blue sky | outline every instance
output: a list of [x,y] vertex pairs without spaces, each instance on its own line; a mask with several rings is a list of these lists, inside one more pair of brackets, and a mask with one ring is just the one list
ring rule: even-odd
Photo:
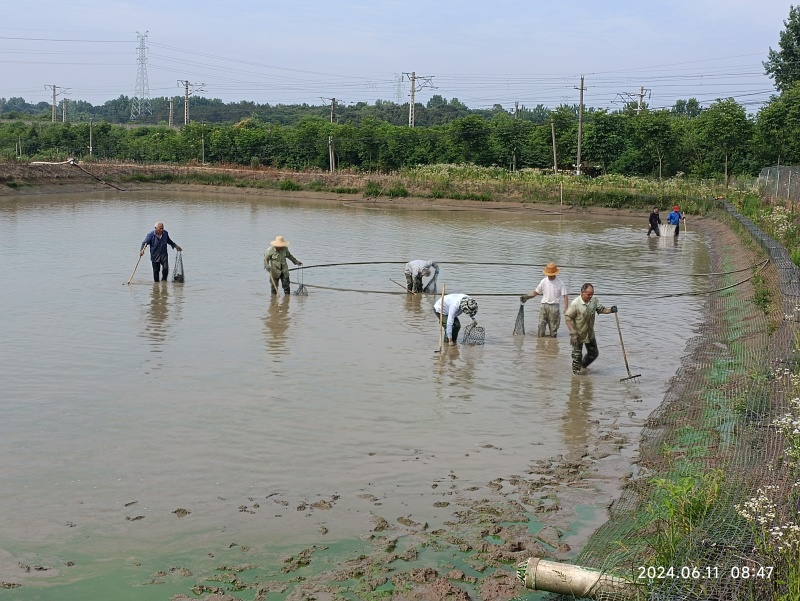
[[34,4],[17,2],[3,8],[0,24],[0,98],[22,97],[30,102],[51,101],[50,85],[57,85],[67,98],[98,104],[121,95],[134,96],[137,76],[137,32],[147,33],[147,72],[150,97],[183,95],[178,80],[204,85],[198,95],[230,101],[326,104],[334,97],[346,103],[386,100],[408,102],[410,72],[429,77],[431,86],[418,90],[415,100],[425,103],[433,93],[460,100],[472,108],[527,106],[577,103],[580,75],[585,75],[585,105],[615,111],[645,88],[647,103],[654,108],[670,108],[676,99],[696,98],[706,107],[717,98],[732,97],[755,113],[775,90],[762,65],[770,47],[776,50],[790,4],[773,0],[581,1],[540,0],[495,2],[414,0],[247,2],[238,0],[181,2],[73,0],[69,2],[41,1]]

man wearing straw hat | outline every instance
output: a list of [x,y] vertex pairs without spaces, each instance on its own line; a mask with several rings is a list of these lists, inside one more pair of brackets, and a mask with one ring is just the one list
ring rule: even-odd
[[288,249],[289,243],[284,237],[279,235],[275,240],[271,241],[271,246],[264,254],[264,268],[270,271],[270,280],[271,294],[277,295],[277,281],[280,280],[285,294],[290,294],[290,282],[287,258],[291,260],[295,265],[302,266],[302,263],[294,257]]
[[569,301],[565,283],[557,275],[560,271],[555,262],[550,262],[543,271],[545,276],[530,295],[522,295],[519,300],[523,303],[539,295],[542,296],[538,327],[538,337],[544,337],[549,327],[550,337],[556,337],[560,322],[560,302],[563,297],[565,313],[569,305]]

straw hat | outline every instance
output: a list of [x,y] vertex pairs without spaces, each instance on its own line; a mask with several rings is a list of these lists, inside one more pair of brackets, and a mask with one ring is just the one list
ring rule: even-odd
[[560,271],[556,264],[553,262],[549,262],[543,271],[544,275],[549,276],[553,276],[557,275]]
[[278,248],[284,247],[288,247],[289,246],[289,242],[284,239],[284,237],[279,235],[280,236],[276,236],[276,239],[269,244],[272,246]]

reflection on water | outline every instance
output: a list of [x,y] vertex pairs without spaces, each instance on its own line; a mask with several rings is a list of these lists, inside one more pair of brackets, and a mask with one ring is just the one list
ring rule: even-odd
[[289,308],[291,300],[291,295],[275,295],[271,293],[266,315],[264,319],[264,332],[267,351],[272,355],[272,360],[280,363],[282,355],[285,355],[287,351],[287,334],[291,320]]
[[562,426],[565,441],[570,450],[574,452],[585,451],[587,448],[590,412],[593,399],[593,379],[586,375],[575,375],[572,379],[566,405],[566,409]]
[[[151,353],[163,353],[171,330],[180,319],[181,307],[183,300],[183,285],[164,281],[152,283],[149,301],[146,307],[146,318],[142,321],[143,330],[139,335],[145,337],[151,344]],[[155,368],[163,367],[164,359],[159,357],[154,364]]]

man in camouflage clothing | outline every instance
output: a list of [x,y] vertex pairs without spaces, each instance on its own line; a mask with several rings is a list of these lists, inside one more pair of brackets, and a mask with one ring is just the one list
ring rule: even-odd
[[283,236],[277,236],[275,240],[271,242],[271,246],[264,254],[264,268],[270,271],[270,280],[271,294],[277,295],[277,283],[280,279],[285,294],[290,294],[290,282],[287,258],[291,260],[295,265],[302,266],[302,263],[294,257],[288,249],[289,243],[285,240]]

